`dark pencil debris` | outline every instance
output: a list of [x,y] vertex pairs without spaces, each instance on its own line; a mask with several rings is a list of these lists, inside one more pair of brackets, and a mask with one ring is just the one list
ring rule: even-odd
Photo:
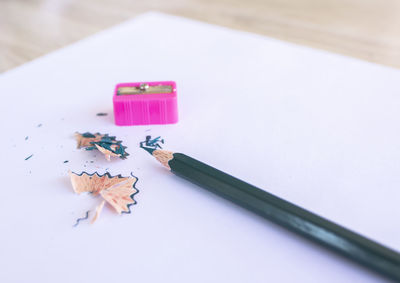
[[29,137],[27,136],[26,135],[25,140],[28,140]]
[[72,226],[75,227],[79,224],[80,221],[88,219],[89,213],[91,211],[86,211],[85,217],[79,218],[77,219],[75,224]]
[[66,160],[62,163],[68,163],[69,161],[70,160]]
[[159,143],[164,144],[164,139],[163,139],[159,136],[153,139],[152,139],[150,135],[147,135],[145,141],[140,142],[140,147],[143,148],[150,148],[156,150],[154,149],[158,149],[156,148],[162,149],[161,145]]
[[41,123],[37,125],[37,127],[41,127],[43,125]]
[[107,116],[108,114],[109,113],[100,112],[95,115],[100,116]]
[[25,158],[25,160],[26,160],[30,159],[33,155],[32,153],[31,155]]

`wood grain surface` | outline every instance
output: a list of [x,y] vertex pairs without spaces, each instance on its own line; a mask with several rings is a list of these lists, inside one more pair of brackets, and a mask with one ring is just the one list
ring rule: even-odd
[[0,0],[0,73],[5,71],[99,31],[147,11],[154,10],[195,19],[232,28],[256,33],[304,45],[323,49],[377,63],[400,68],[400,0],[394,0],[213,0],[54,0]]

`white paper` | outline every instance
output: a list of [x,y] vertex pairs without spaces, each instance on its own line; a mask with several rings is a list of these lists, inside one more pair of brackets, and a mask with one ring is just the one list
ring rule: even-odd
[[[138,146],[147,134],[165,138],[164,148],[185,153],[399,251],[400,247],[400,111],[400,74],[398,70],[342,56],[190,20],[156,13],[148,13],[0,75],[2,151],[0,213],[0,282],[290,282],[381,282],[383,278],[173,175]],[[177,125],[158,126],[118,127],[113,124],[112,95],[116,82],[173,80],[177,81],[180,121]],[[86,220],[73,228],[76,219],[100,203],[100,199],[74,194],[68,176],[68,170],[104,173],[108,167],[108,172],[128,176],[131,172],[139,178],[137,204],[132,207],[132,214],[119,216],[107,204],[95,225]],[[123,141],[130,155],[128,159],[107,162],[101,153],[78,150],[73,135],[75,131],[108,133]],[[109,116],[97,117],[97,112],[107,112]]]

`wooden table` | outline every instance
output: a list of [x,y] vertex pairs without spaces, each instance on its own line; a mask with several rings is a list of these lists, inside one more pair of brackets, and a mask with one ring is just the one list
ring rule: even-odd
[[0,0],[0,73],[99,31],[147,11],[154,10],[200,20],[236,29],[248,31],[296,43],[319,48],[389,66],[400,67],[400,0],[394,0],[144,0],[140,1],[136,0]]

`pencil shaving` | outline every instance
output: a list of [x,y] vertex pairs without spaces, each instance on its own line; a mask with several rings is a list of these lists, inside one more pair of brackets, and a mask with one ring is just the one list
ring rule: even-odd
[[105,202],[109,203],[117,212],[118,214],[125,213],[130,213],[130,206],[137,203],[134,199],[134,195],[138,193],[138,189],[134,188],[138,179],[134,176],[124,177],[120,175],[112,176],[108,173],[100,176],[97,172],[90,174],[83,172],[79,174],[73,172],[69,172],[71,182],[74,192],[78,194],[86,192],[96,195],[100,194],[103,199],[102,203],[96,207],[96,212],[91,222],[94,223],[98,218],[103,208]]
[[78,174],[70,171],[69,173],[71,181],[74,191],[78,194],[85,192],[94,193],[92,194],[96,195],[101,191],[105,189],[109,188],[116,184],[124,181],[133,177],[122,177],[119,175],[112,177],[109,173],[103,174],[105,175],[100,175],[96,172],[92,174],[89,174],[85,172]]
[[115,157],[119,157],[121,156],[120,154],[116,154],[110,150],[107,149],[102,147],[97,144],[95,144],[96,148],[102,153],[104,154],[107,161],[110,161],[111,160],[111,156]]
[[96,149],[105,155],[105,157],[109,162],[111,159],[111,157],[118,157],[122,159],[126,159],[129,154],[125,151],[126,147],[122,145],[122,141],[118,141],[115,136],[110,136],[107,134],[103,134],[97,133],[93,134],[88,132],[82,134],[77,132],[75,135],[77,142],[77,148],[84,148],[87,150],[92,150]]
[[77,132],[75,133],[75,137],[77,141],[77,147],[78,149],[83,148],[87,148],[92,146],[91,142],[96,142],[100,141],[103,136],[104,135],[98,134],[100,133],[92,134],[88,132],[81,134]]
[[91,221],[91,224],[93,224],[98,218],[104,206],[105,202],[105,200],[103,200],[96,208],[96,212],[94,216]]
[[133,186],[136,181],[133,177],[126,180],[116,184],[113,186],[100,192],[100,195],[120,214],[123,212],[130,213],[129,206],[135,203],[133,198],[133,194],[137,191],[132,190]]

